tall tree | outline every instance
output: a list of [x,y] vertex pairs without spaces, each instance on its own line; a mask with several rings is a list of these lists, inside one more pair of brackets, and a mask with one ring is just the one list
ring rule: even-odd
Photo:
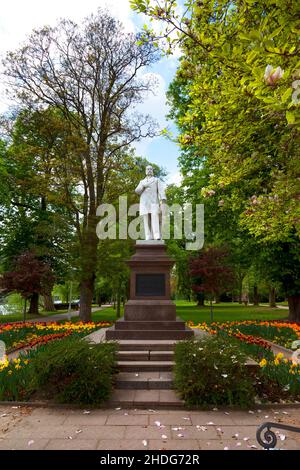
[[[3,218],[3,230],[0,236],[1,243],[0,255],[4,270],[10,270],[16,256],[26,251],[34,249],[40,260],[49,263],[58,281],[62,278],[69,269],[69,265],[71,261],[71,248],[74,243],[74,231],[64,197],[61,166],[59,160],[67,149],[66,136],[71,137],[62,115],[54,109],[47,109],[40,112],[24,110],[16,116],[15,120],[8,120],[6,128],[10,130],[5,136],[7,144],[3,157],[0,178],[0,186],[6,186],[5,198],[0,203],[1,214]],[[44,294],[44,306],[46,310],[55,310],[51,295],[52,286],[48,285],[50,291]]]
[[39,295],[44,294],[49,291],[49,284],[53,286],[53,275],[49,265],[40,261],[33,252],[25,252],[16,258],[14,270],[4,273],[0,280],[0,288],[9,293],[12,292],[17,292],[21,294],[24,299],[29,299],[30,301],[29,313],[35,315],[39,315],[38,306]]
[[195,293],[202,292],[208,296],[210,303],[211,321],[213,321],[213,309],[212,304],[213,298],[217,298],[222,293],[231,289],[234,281],[234,273],[228,262],[228,252],[223,248],[211,246],[199,253],[198,256],[190,259],[190,272],[193,281],[192,288]]
[[[79,207],[74,200],[68,183],[65,188],[66,197],[72,205],[78,237],[80,241],[80,261],[81,275],[80,316],[82,320],[87,321],[91,319],[91,308],[97,260],[96,209],[102,202],[111,173],[116,166],[120,165],[123,155],[121,150],[128,147],[132,142],[144,136],[153,136],[154,127],[148,116],[142,116],[130,111],[142,98],[143,94],[151,88],[151,79],[141,79],[142,70],[158,59],[158,55],[151,44],[138,44],[138,36],[124,32],[121,24],[113,18],[99,10],[97,14],[86,19],[82,27],[68,20],[63,20],[54,28],[47,27],[34,31],[22,48],[8,54],[5,63],[6,72],[14,97],[18,97],[21,102],[37,108],[53,106],[61,111],[69,124],[81,138],[74,162],[83,197]],[[69,168],[72,174],[73,164]]]
[[[175,0],[164,1],[132,0],[133,8],[161,22],[163,29],[161,37],[167,38],[169,46],[167,52],[171,53],[173,45],[180,43],[182,55],[175,79],[169,94],[170,100],[173,104],[173,114],[182,132],[179,138],[182,149],[181,165],[186,173],[205,168],[209,177],[201,191],[210,206],[212,199],[219,208],[219,212],[230,210],[236,214],[239,227],[247,230],[260,246],[259,250],[269,252],[269,244],[279,253],[286,252],[289,276],[284,269],[275,269],[273,282],[280,282],[289,294],[290,319],[299,318],[300,294],[297,275],[300,227],[299,202],[300,178],[299,153],[300,134],[299,17],[300,10],[299,2],[280,0],[257,1],[249,0],[189,0],[185,2],[186,11],[178,11]],[[153,40],[154,33],[146,30],[145,39]],[[284,258],[280,257],[285,267]]]

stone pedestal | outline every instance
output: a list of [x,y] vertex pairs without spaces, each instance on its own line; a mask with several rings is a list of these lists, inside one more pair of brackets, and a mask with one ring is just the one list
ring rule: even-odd
[[170,290],[170,272],[174,263],[169,257],[166,252],[166,245],[162,242],[154,242],[138,242],[136,245],[136,252],[127,263],[131,269],[130,288],[130,300],[125,304],[124,318],[117,321],[114,327],[108,330],[106,334],[107,339],[171,339],[175,340],[180,339],[186,339],[193,336],[193,331],[185,327],[185,323],[181,320],[176,318],[176,305],[171,301]]

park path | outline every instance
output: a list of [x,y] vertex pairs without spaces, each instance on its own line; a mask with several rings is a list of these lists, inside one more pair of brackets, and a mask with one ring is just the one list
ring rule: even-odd
[[[28,320],[28,323],[37,323],[42,322],[49,323],[58,321],[63,320],[69,320],[69,313],[64,313],[66,314],[62,314],[54,315],[42,318],[43,319],[39,318]],[[7,355],[9,361],[18,358],[20,354],[24,354],[25,353],[30,349],[32,349],[30,347],[20,349],[12,352]],[[108,305],[104,305],[101,307],[96,307],[92,308],[92,312],[99,311],[105,308],[110,306],[110,304],[106,304]],[[71,312],[71,318],[73,318],[79,315],[79,311],[74,311],[76,312]]]
[[[143,409],[109,408],[105,409],[78,409],[62,407],[44,407],[0,405],[0,450],[122,450],[247,450],[251,451],[262,449],[256,440],[256,432],[259,425],[268,421],[296,426],[300,426],[300,408],[290,406],[280,407],[273,406],[266,409],[251,409],[242,411],[226,409],[211,411],[163,410],[147,407]],[[300,434],[274,429],[277,437],[277,449],[300,450]]]
[[[28,323],[44,322],[49,323],[58,321],[63,320],[68,320],[75,317],[79,316],[79,310],[77,311],[72,311],[69,313],[64,313],[52,315],[44,317],[40,317],[25,321]],[[111,306],[111,304],[105,304],[100,307],[96,307],[92,308],[92,312],[99,311],[103,309]]]

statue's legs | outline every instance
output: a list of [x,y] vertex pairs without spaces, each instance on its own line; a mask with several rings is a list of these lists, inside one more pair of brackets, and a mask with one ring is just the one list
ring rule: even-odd
[[151,216],[152,232],[154,241],[155,240],[160,240],[161,238],[160,229],[160,225],[159,214],[157,213],[152,213]]
[[144,215],[143,216],[144,224],[145,238],[146,240],[150,240],[152,239],[151,226],[150,214],[146,214]]
[[147,240],[159,240],[161,239],[160,226],[159,214],[155,213],[151,213],[143,215],[144,224],[145,238]]

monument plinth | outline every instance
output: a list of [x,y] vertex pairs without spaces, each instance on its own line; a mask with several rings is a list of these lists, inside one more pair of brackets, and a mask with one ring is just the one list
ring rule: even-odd
[[165,245],[163,241],[140,241],[136,246],[136,252],[128,262],[131,271],[130,284],[130,296],[128,301],[125,306],[124,314],[124,318],[117,321],[114,327],[107,331],[106,335],[107,339],[186,339],[193,336],[193,332],[189,329],[185,327],[185,323],[181,320],[176,318],[176,305],[171,301],[170,278],[170,273],[174,263],[167,254]]

